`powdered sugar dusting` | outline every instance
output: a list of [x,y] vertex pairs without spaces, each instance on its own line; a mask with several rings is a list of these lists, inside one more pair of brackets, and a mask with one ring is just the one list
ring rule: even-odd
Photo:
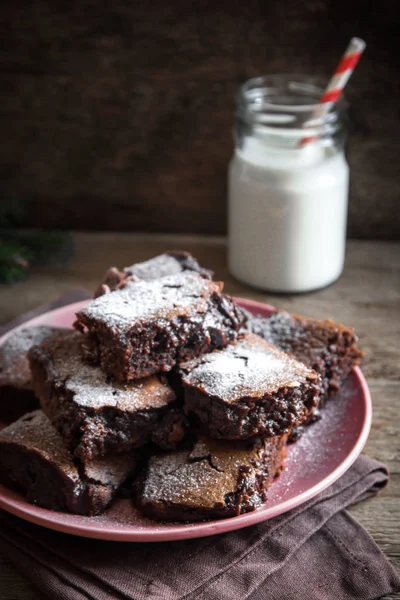
[[184,376],[183,380],[186,385],[198,387],[208,395],[220,397],[226,402],[234,402],[244,397],[256,397],[284,386],[297,387],[313,372],[302,364],[270,345],[254,334],[247,334],[236,343],[229,345],[225,349],[203,356],[187,365],[183,365]]
[[218,283],[206,280],[196,273],[190,271],[186,271],[181,273],[149,281],[127,282],[123,288],[111,294],[107,294],[95,299],[77,314],[78,318],[82,316],[90,319],[100,320],[115,328],[122,330],[132,326],[136,321],[148,320],[167,319],[173,316],[191,315],[206,310],[207,302],[213,292],[219,291],[220,287]]
[[[360,376],[353,373],[344,385],[342,391],[335,397],[330,399],[323,411],[321,420],[306,428],[303,436],[299,441],[288,446],[288,456],[285,470],[269,489],[267,503],[253,515],[259,514],[260,521],[287,510],[286,503],[296,501],[300,494],[311,490],[311,498],[315,495],[327,477],[332,477],[358,442],[364,426],[365,406],[359,380]],[[24,511],[27,515],[35,513],[40,515],[48,527],[57,529],[57,523],[62,523],[63,529],[80,528],[86,535],[105,539],[139,541],[171,540],[178,537],[187,538],[201,535],[203,529],[209,527],[209,523],[184,523],[174,524],[157,522],[143,516],[130,500],[117,498],[103,514],[93,517],[47,511],[25,504]],[[213,529],[214,533],[227,531],[223,526],[231,521],[221,520],[218,524],[218,529]],[[235,519],[239,527],[246,515]],[[0,495],[7,500],[7,494],[1,488]],[[19,502],[23,502],[22,497],[17,495]],[[211,527],[217,526],[215,521]]]
[[206,460],[196,463],[190,463],[182,465],[176,472],[171,471],[167,477],[159,478],[148,485],[146,491],[146,499],[155,498],[167,502],[181,503],[190,507],[195,508],[199,507],[212,509],[218,503],[222,504],[226,493],[235,491],[238,472],[230,473],[219,472],[212,469]]
[[74,402],[81,406],[95,408],[107,406],[120,408],[121,410],[134,412],[164,406],[175,399],[175,395],[170,387],[166,384],[162,383],[158,376],[153,376],[126,384],[110,381],[104,372],[99,367],[86,363],[81,356],[81,347],[82,335],[77,332],[67,332],[63,338],[59,337],[47,341],[46,347],[50,352],[52,365],[50,371],[55,382],[62,381],[66,389],[73,393]]
[[[192,450],[170,453],[151,457],[148,462],[146,477],[142,491],[142,501],[163,505],[165,502],[201,510],[224,506],[226,495],[237,492],[239,474],[246,472],[246,479],[249,483],[255,478],[256,472],[267,471],[270,467],[273,471],[282,460],[272,452],[274,446],[279,442],[278,438],[261,441],[247,442],[213,440],[204,438],[197,441]],[[282,448],[286,442],[282,441]]]
[[46,338],[54,333],[67,330],[60,328],[47,326],[34,326],[20,329],[10,335],[0,348],[0,385],[4,385],[27,389],[32,389],[31,376],[27,354],[31,347],[42,342]]
[[223,504],[225,495],[235,491],[240,466],[249,465],[249,459],[241,461],[239,455],[235,464],[231,465],[231,469],[223,470],[214,469],[207,456],[199,460],[191,460],[189,451],[182,451],[158,456],[151,457],[149,462],[146,480],[141,498],[145,501],[156,502],[170,502],[196,508],[202,507],[211,509],[217,504]]
[[181,264],[174,257],[167,254],[162,254],[144,262],[135,264],[129,267],[124,267],[124,273],[127,275],[135,275],[144,280],[150,280],[154,279],[179,273],[183,270]]

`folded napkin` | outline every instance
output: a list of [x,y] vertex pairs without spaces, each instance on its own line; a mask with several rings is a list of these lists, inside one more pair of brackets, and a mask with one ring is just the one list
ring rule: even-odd
[[[385,466],[366,456],[361,456],[347,472],[329,488],[300,507],[261,524],[218,536],[175,542],[153,543],[120,543],[78,538],[42,528],[0,511],[0,550],[13,561],[18,568],[51,598],[64,600],[303,600],[374,599],[400,590],[400,578],[367,532],[344,508],[377,493],[389,480]],[[68,297],[68,303],[85,297],[78,290],[79,297]]]

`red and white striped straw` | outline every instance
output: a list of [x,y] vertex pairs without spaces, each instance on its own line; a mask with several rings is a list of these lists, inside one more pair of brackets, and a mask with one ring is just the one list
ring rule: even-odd
[[[319,101],[319,103],[310,120],[320,119],[326,116],[335,102],[339,99],[359,60],[367,44],[361,38],[353,37],[350,42]],[[315,139],[314,135],[313,137],[304,137],[298,145],[302,146]]]

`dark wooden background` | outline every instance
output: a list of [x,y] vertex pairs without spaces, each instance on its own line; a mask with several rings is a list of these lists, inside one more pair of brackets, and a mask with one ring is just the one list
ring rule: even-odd
[[231,134],[234,94],[238,84],[255,74],[292,71],[329,76],[352,34],[364,37],[369,46],[347,90],[352,106],[353,131],[349,146],[349,160],[353,170],[348,233],[353,237],[400,239],[400,202],[399,39],[398,0],[306,0],[184,1],[84,0],[68,2],[61,0],[3,0],[1,5],[0,200],[23,200],[30,209],[29,225],[62,228],[130,230],[224,234],[226,223],[226,169],[232,150]]

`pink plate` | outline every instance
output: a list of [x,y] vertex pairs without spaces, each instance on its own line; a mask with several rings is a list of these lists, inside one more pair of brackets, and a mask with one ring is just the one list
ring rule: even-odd
[[[329,486],[350,467],[362,450],[367,440],[371,424],[372,410],[369,388],[360,369],[355,367],[342,392],[328,401],[321,420],[309,427],[298,442],[289,446],[286,468],[270,490],[268,501],[256,511],[230,519],[190,524],[162,524],[141,517],[129,500],[118,499],[104,514],[97,517],[87,517],[55,512],[29,504],[17,493],[11,491],[0,485],[0,508],[26,520],[48,528],[79,536],[118,541],[151,542],[194,538],[218,534],[243,528],[274,517],[303,503]],[[27,322],[23,326],[41,325],[70,326],[74,319],[74,313],[88,301],[83,301],[49,312]],[[267,316],[271,313],[273,307],[244,299],[237,300],[247,310]]]

